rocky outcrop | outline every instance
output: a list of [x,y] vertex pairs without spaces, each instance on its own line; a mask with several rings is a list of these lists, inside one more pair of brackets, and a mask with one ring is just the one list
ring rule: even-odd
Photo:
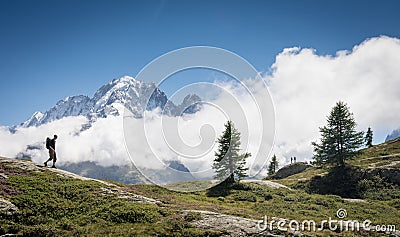
[[261,185],[267,186],[268,187],[277,189],[278,188],[282,188],[291,189],[286,186],[272,181],[266,180],[253,180],[249,179],[251,180],[242,180],[239,182],[246,183],[251,183]]
[[[251,219],[230,215],[222,214],[214,212],[207,211],[191,210],[185,210],[181,213],[186,217],[193,213],[198,214],[197,218],[184,218],[198,228],[218,230],[223,232],[222,236],[232,236],[236,237],[243,236],[268,236],[272,237],[295,236],[315,236],[301,233],[299,231],[287,229],[286,231],[278,231],[276,235],[274,230],[270,231],[263,221],[264,220],[257,220]],[[400,231],[394,230],[393,231],[381,232],[377,236],[387,236],[400,237]],[[281,220],[281,223],[290,223],[292,220],[281,218],[275,218],[277,217],[272,218],[276,224]],[[349,199],[344,201],[355,202],[366,202],[363,200],[353,199]],[[376,232],[377,226],[370,226],[372,232]],[[371,236],[369,232],[365,232],[365,236]]]
[[307,163],[308,162],[295,162],[297,163],[290,164],[278,170],[273,176],[274,179],[282,179],[295,174],[302,172],[308,168],[312,166]]
[[2,198],[0,198],[0,213],[3,213],[7,215],[12,215],[18,212],[18,208],[13,204],[9,201]]
[[182,212],[185,216],[189,213],[198,213],[201,217],[191,222],[191,223],[198,228],[207,229],[213,229],[221,231],[226,234],[222,236],[270,236],[279,237],[283,235],[276,235],[272,233],[265,230],[261,230],[258,226],[259,220],[255,220],[236,216],[217,213],[208,211],[190,210],[186,210]]

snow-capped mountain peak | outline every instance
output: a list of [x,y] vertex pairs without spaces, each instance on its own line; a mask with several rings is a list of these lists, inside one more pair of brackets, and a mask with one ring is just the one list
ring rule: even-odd
[[41,120],[44,115],[44,114],[38,111],[34,113],[28,120],[24,122],[21,126],[26,127],[34,126],[36,124]]
[[95,121],[98,117],[117,116],[121,114],[121,105],[124,106],[132,112],[135,117],[140,118],[145,110],[152,110],[158,107],[166,114],[173,116],[179,116],[183,113],[194,113],[200,109],[199,102],[202,100],[196,95],[189,95],[185,97],[181,105],[176,105],[168,99],[164,92],[159,89],[155,83],[151,82],[150,83],[137,80],[129,76],[123,76],[123,77],[115,79],[104,85],[98,89],[92,98],[83,95],[66,97],[65,99],[61,100],[53,107],[45,113],[37,112],[29,119],[20,125],[23,127],[37,126],[69,116],[84,116],[88,117],[90,121]]

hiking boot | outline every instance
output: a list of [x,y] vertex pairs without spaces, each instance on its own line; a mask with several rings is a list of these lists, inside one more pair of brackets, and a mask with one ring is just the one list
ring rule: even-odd
[[44,166],[47,167],[47,162],[44,162]]
[[52,165],[51,169],[52,168],[53,168],[57,169],[55,165]]

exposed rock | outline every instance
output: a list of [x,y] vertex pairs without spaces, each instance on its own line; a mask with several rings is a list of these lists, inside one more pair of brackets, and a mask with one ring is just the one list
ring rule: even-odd
[[183,212],[186,216],[186,214],[192,212],[196,213],[200,213],[202,219],[198,220],[193,220],[191,223],[198,228],[219,230],[228,233],[224,236],[273,236],[277,237],[281,235],[275,235],[265,230],[260,230],[258,227],[259,220],[254,220],[246,218],[235,216],[217,213],[208,211],[190,210],[184,210]]
[[[263,220],[256,220],[235,216],[217,213],[208,211],[192,210],[184,210],[182,215],[186,215],[189,213],[199,213],[201,217],[190,222],[198,228],[206,229],[210,229],[222,231],[227,234],[222,236],[268,236],[279,237],[283,235],[277,235],[273,233],[263,224]],[[305,234],[298,231],[288,229],[285,231],[285,236],[315,236]],[[386,236],[400,237],[400,231],[394,230],[390,231],[383,232],[379,232]],[[280,221],[283,223],[290,223],[291,220],[282,218],[273,217],[271,220],[274,220],[274,223],[278,223]],[[361,202],[365,202],[365,200],[355,199],[348,199],[345,201]],[[370,226],[372,232],[377,232],[376,230],[377,226]],[[370,236],[367,231],[365,236]],[[259,230],[262,229],[264,228],[266,230]],[[278,232],[282,234],[282,231]]]
[[241,182],[246,183],[251,183],[267,186],[271,188],[282,188],[291,189],[286,186],[272,181],[266,180],[241,180]]
[[382,156],[372,157],[367,158],[367,160],[372,159],[380,158],[382,160],[375,163],[369,164],[369,167],[367,167],[371,169],[376,168],[389,168],[394,166],[400,163],[400,161],[394,161],[390,163],[382,166],[380,162],[384,160],[395,159],[400,158],[400,154],[392,154],[390,155],[386,155]]
[[3,173],[0,173],[0,179],[8,179],[8,176]]
[[343,198],[344,201],[354,203],[367,203],[367,201],[363,199],[355,199],[347,198]]
[[16,167],[22,170],[29,171],[41,171],[41,168],[36,164],[30,161],[23,160],[13,159],[8,158],[0,157],[0,163],[7,166]]
[[1,213],[5,213],[7,215],[12,215],[18,212],[18,208],[13,204],[9,201],[6,200],[2,198],[0,198],[0,211]]
[[308,168],[312,166],[307,163],[308,162],[295,162],[297,163],[290,164],[286,166],[285,166],[277,171],[276,174],[273,175],[273,178],[278,179],[282,179],[295,174],[302,172]]
[[5,235],[1,235],[0,237],[9,237],[18,236],[15,234],[3,234]]
[[400,164],[400,161],[392,161],[391,163],[377,167],[380,168],[390,168],[399,164]]

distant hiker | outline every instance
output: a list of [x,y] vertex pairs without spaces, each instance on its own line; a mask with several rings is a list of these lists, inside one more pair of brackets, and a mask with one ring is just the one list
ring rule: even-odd
[[44,161],[44,166],[48,167],[47,166],[47,164],[49,161],[53,161],[53,163],[52,168],[56,168],[55,164],[57,159],[56,155],[55,148],[56,141],[58,137],[57,135],[54,135],[53,139],[51,139],[48,137],[47,136],[46,143],[46,147],[49,151],[49,158],[45,163]]
[[294,157],[294,163],[296,163],[296,157]]
[[293,162],[293,157],[291,157],[291,165]]

